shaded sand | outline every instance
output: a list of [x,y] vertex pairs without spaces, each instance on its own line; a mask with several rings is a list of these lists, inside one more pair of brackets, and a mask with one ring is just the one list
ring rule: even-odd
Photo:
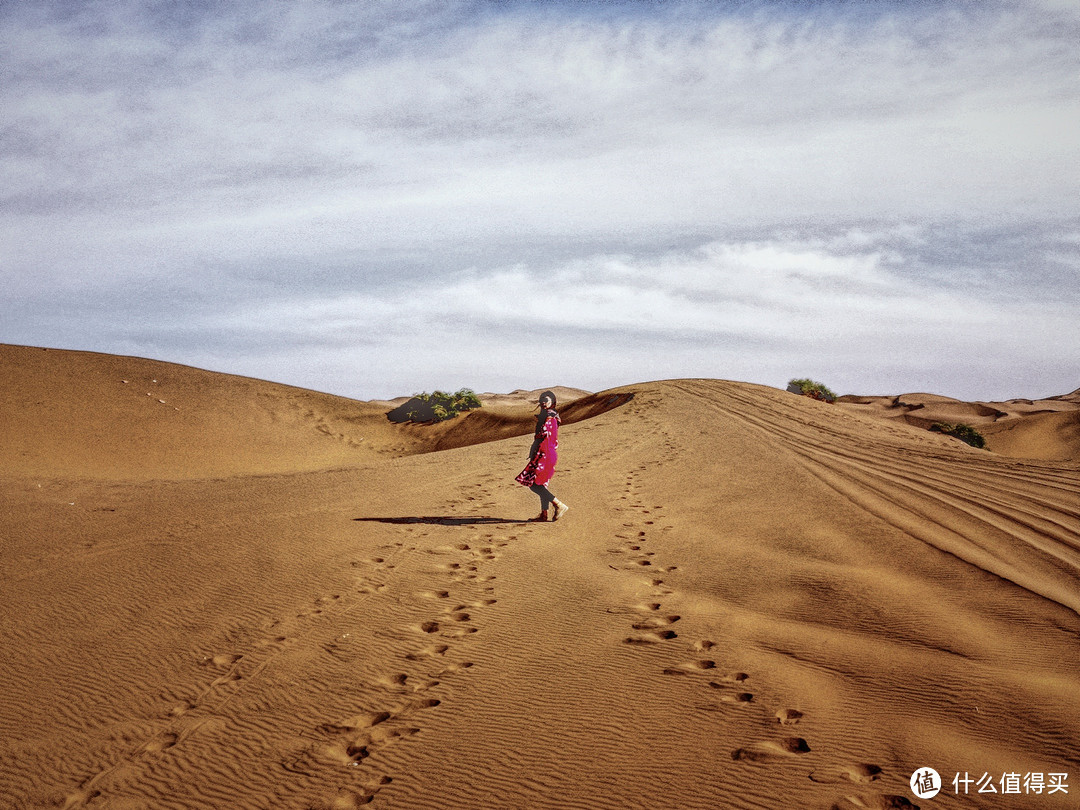
[[[564,426],[554,490],[572,506],[563,522],[543,525],[518,522],[535,511],[534,496],[512,483],[528,451],[529,435],[417,455],[425,435],[381,422],[365,405],[258,382],[125,358],[0,347],[4,370],[3,546],[0,681],[0,807],[202,808],[877,807],[920,805],[906,788],[912,770],[1070,773],[1068,795],[940,797],[922,807],[1075,807],[1080,789],[1080,464],[1001,457],[913,427],[758,386],[701,379],[642,384],[583,398],[581,421]],[[177,387],[160,398],[193,412],[190,423],[126,397],[136,372]],[[135,450],[156,445],[185,460],[174,473],[162,451],[146,462]],[[41,375],[29,397],[12,368]]]

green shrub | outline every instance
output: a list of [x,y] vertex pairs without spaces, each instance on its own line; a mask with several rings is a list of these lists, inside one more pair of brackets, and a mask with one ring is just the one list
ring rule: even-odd
[[462,388],[452,394],[437,390],[430,393],[417,394],[407,403],[410,408],[405,415],[409,421],[425,422],[430,421],[443,421],[454,417],[460,412],[482,407],[480,400],[470,388]]
[[818,400],[833,403],[836,399],[836,394],[823,384],[807,378],[793,379],[789,381],[787,390],[807,396]]
[[930,430],[955,437],[974,447],[982,449],[986,446],[985,438],[976,429],[969,425],[965,424],[955,424],[937,422],[931,425]]

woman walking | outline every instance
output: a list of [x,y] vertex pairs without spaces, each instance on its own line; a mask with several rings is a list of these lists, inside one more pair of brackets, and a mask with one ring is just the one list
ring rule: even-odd
[[554,504],[554,513],[550,520],[557,520],[563,516],[568,509],[567,505],[559,500],[547,489],[547,485],[552,478],[557,460],[558,430],[561,420],[555,409],[556,397],[552,391],[545,391],[539,398],[540,412],[538,416],[534,440],[530,452],[530,459],[525,468],[516,478],[519,483],[528,487],[540,497],[541,511],[532,521],[545,522],[549,520],[548,509]]

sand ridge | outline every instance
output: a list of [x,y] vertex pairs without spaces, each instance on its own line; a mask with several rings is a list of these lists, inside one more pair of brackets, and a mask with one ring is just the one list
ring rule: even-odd
[[[0,476],[4,545],[2,624],[8,652],[0,663],[0,805],[16,807],[877,807],[917,805],[906,786],[912,770],[1069,772],[1079,782],[1080,609],[1080,464],[992,454],[908,425],[759,386],[707,379],[643,383],[583,398],[581,418],[565,425],[553,490],[573,507],[559,524],[530,524],[535,496],[512,482],[528,455],[528,434],[419,454],[421,438],[388,431],[377,449],[351,448],[333,436],[361,424],[343,403],[200,372],[205,422],[219,453],[243,455],[253,436],[276,434],[272,459],[247,456],[233,474],[211,464],[169,477],[166,464],[124,475],[116,447],[70,428],[75,475],[58,456],[50,469],[39,455]],[[127,417],[126,432],[180,445],[191,433],[169,434],[152,409]],[[113,372],[81,388],[81,402],[114,407]],[[279,421],[238,423],[231,390],[246,412],[253,393]],[[62,355],[72,377],[86,378],[103,356]],[[1069,807],[1074,794],[1029,798],[1030,807]],[[971,798],[969,806],[1028,807],[1007,797]]]

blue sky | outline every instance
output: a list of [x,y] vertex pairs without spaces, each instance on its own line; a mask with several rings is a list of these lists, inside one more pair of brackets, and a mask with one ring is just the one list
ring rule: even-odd
[[1080,5],[1057,0],[1008,3],[345,2],[29,2],[0,6],[0,342],[133,354],[268,379],[364,399],[463,386],[496,391],[561,384],[593,389],[668,377],[717,377],[784,386],[790,377],[811,376],[846,394],[930,391],[974,400],[1067,393],[1080,384]]

